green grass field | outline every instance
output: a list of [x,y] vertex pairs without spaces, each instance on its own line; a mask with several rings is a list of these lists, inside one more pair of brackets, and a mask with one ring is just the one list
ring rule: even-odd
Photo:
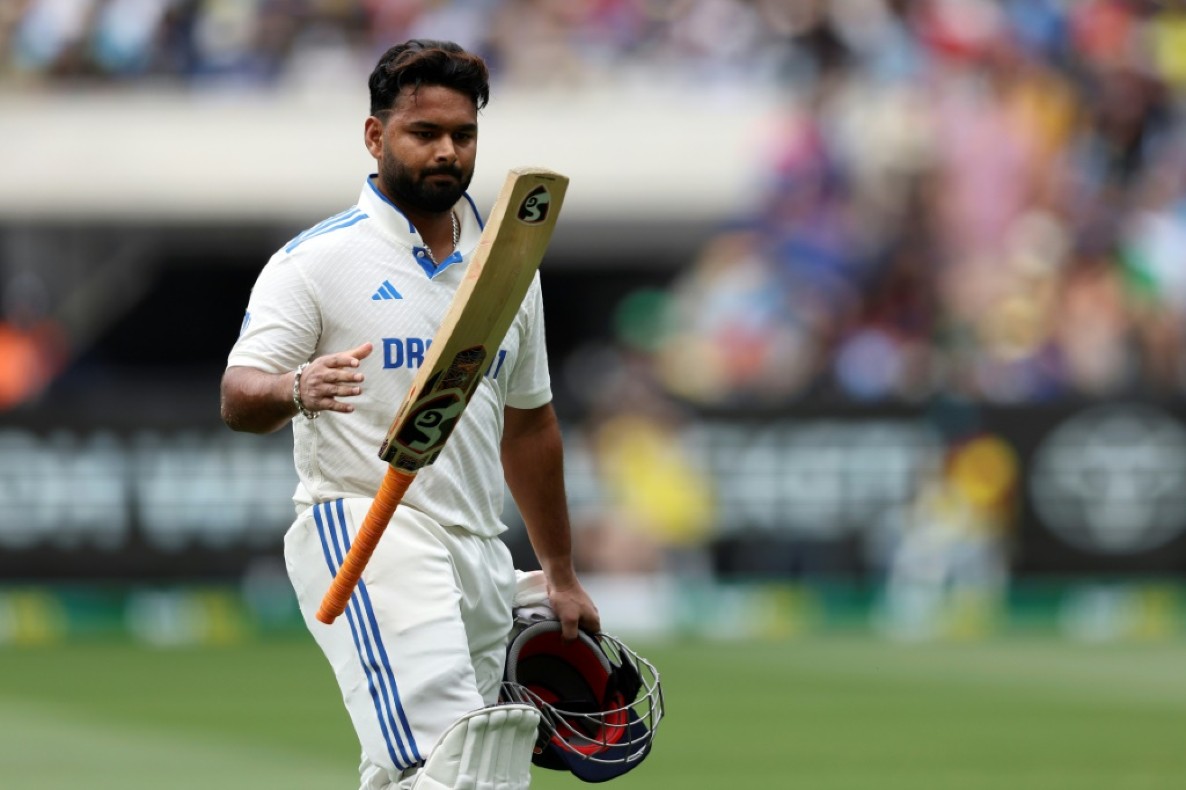
[[[1186,643],[1083,646],[1054,640],[1010,640],[968,645],[896,645],[861,637],[823,637],[782,643],[634,645],[661,667],[669,710],[652,756],[636,771],[614,783],[616,788],[876,790],[1161,790],[1181,786],[1186,772]],[[355,789],[356,744],[328,671],[312,643],[295,638],[222,647],[153,650],[126,643],[83,643],[41,648],[0,648],[0,785],[4,790],[113,789],[127,790]],[[535,788],[582,787],[568,775],[536,770]]]

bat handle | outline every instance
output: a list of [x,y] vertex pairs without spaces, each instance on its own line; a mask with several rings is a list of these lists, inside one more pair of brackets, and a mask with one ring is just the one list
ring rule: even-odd
[[361,525],[344,560],[324,597],[316,614],[318,620],[328,625],[333,623],[344,611],[378,542],[415,475],[389,466],[379,489]]

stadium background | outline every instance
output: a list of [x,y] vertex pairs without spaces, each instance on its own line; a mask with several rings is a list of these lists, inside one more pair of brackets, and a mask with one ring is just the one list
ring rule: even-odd
[[[359,140],[367,72],[384,47],[411,36],[452,38],[488,57],[495,77],[473,192],[487,206],[508,166],[539,163],[572,175],[573,185],[543,275],[556,403],[564,425],[578,559],[610,628],[663,656],[681,709],[753,724],[709,731],[673,720],[651,780],[718,787],[724,768],[705,751],[747,755],[757,782],[803,773],[814,787],[864,787],[876,779],[927,787],[1159,787],[1184,766],[1168,723],[1186,707],[1182,634],[1186,619],[1186,128],[1186,10],[1181,2],[924,0],[905,2],[430,0],[21,0],[0,7],[0,654],[5,724],[27,737],[0,749],[0,773],[19,787],[63,787],[104,767],[114,786],[132,787],[145,736],[198,787],[284,774],[288,788],[348,779],[349,730],[302,634],[278,554],[293,485],[289,436],[235,436],[217,420],[217,383],[257,270],[284,240],[352,203],[369,164]],[[946,722],[962,710],[982,748],[942,749]],[[531,559],[511,508],[508,541],[525,568]],[[796,744],[785,765],[768,754],[771,731]],[[1100,731],[1076,731],[1084,710],[1101,715]],[[736,694],[705,698],[725,675]]]

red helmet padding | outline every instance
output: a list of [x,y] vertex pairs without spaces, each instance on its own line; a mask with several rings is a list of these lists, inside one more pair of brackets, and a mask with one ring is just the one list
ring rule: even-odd
[[[559,748],[586,754],[595,754],[620,741],[629,723],[621,695],[609,692],[610,673],[604,666],[601,658],[588,643],[581,639],[566,642],[558,630],[535,635],[521,647],[516,674],[519,681],[546,702],[563,711],[578,713],[606,713],[602,721],[575,715],[564,719],[551,740]],[[565,739],[578,738],[577,744]]]
[[544,620],[526,625],[510,642],[505,677],[509,688],[521,688],[546,717],[532,762],[541,767],[569,771],[584,782],[603,782],[625,773],[640,763],[650,751],[654,727],[662,710],[662,698],[658,691],[658,675],[651,665],[646,665],[653,678],[653,688],[647,689],[646,708],[642,715],[634,706],[644,683],[636,664],[642,660],[611,636],[612,650],[604,647],[600,637],[581,632],[576,640],[564,641],[558,620]]
[[[591,687],[604,688],[610,674],[604,667],[600,658],[584,640],[576,639],[569,642],[564,641],[560,631],[542,632],[533,637],[523,645],[519,654],[520,664],[527,659],[540,655],[558,656],[578,670]],[[520,666],[520,676],[523,670]]]

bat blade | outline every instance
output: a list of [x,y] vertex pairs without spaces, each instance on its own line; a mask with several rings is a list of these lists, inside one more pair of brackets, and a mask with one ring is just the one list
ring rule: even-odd
[[436,460],[501,344],[538,269],[551,238],[568,185],[568,177],[543,168],[520,168],[510,171],[467,269],[465,276],[380,449],[379,456],[398,470],[413,473]]
[[315,617],[323,623],[331,624],[342,614],[382,534],[419,469],[435,462],[500,346],[532,282],[551,238],[568,185],[568,177],[543,168],[518,168],[510,171],[466,270],[466,274],[378,453],[390,467]]

